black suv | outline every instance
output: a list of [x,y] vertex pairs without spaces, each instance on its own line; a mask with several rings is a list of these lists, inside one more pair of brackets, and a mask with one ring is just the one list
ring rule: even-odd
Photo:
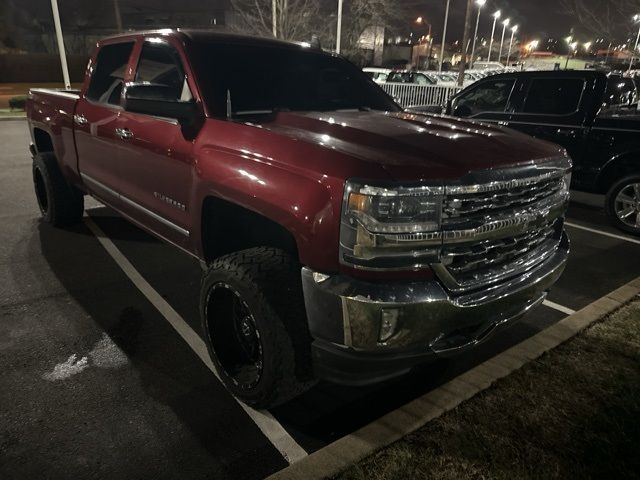
[[606,194],[605,210],[612,221],[618,228],[640,236],[640,112],[638,108],[638,92],[634,81],[621,75],[592,71],[536,71],[500,74],[478,81],[453,97],[445,108],[447,114],[497,123],[564,146],[570,153],[574,161],[572,185],[575,189]]

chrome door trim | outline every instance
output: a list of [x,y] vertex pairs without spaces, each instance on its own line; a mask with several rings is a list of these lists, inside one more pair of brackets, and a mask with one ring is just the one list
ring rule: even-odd
[[84,181],[89,181],[87,182],[91,183],[115,197],[120,198],[120,194],[114,190],[102,183],[88,175],[84,173],[80,173],[81,177]]
[[190,236],[190,232],[152,211],[123,195],[117,192],[91,177],[85,173],[81,173],[82,179],[97,186],[115,196],[127,204],[148,216],[181,234],[185,236]]

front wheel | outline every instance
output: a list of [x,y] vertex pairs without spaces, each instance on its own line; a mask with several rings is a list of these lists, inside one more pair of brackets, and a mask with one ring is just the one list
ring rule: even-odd
[[237,398],[256,408],[268,408],[281,404],[305,391],[315,383],[312,374],[310,350],[311,339],[308,330],[303,300],[299,264],[289,255],[279,249],[260,247],[234,253],[215,260],[203,277],[201,292],[201,315],[207,344],[212,360],[223,383]]
[[605,205],[606,212],[614,226],[625,231],[636,235],[640,235],[640,175],[631,175],[621,179],[610,188],[606,196]]

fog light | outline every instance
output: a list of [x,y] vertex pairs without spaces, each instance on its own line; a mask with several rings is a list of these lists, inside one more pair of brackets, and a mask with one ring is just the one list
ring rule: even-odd
[[396,309],[381,309],[381,323],[379,337],[379,342],[385,342],[395,334],[398,321],[399,311]]

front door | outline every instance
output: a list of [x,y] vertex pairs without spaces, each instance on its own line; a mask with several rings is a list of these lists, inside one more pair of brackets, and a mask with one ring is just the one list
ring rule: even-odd
[[512,97],[516,89],[517,80],[513,77],[501,77],[499,78],[493,78],[480,81],[468,88],[463,92],[455,97],[452,102],[450,114],[455,116],[480,120],[487,122],[496,123],[508,127],[511,116],[512,106]]
[[79,166],[83,182],[91,192],[113,206],[119,208],[120,173],[118,169],[118,152],[119,140],[116,134],[121,111],[120,100],[127,68],[135,42],[124,42],[104,45],[100,48],[95,63],[92,67],[90,82],[86,90],[79,100],[74,116],[75,137]]
[[[132,218],[173,243],[185,247],[189,244],[190,212],[194,206],[189,203],[194,174],[193,153],[193,139],[188,137],[176,120],[123,111],[118,121],[118,127],[121,134],[120,143],[121,198],[124,212]],[[192,99],[191,90],[186,79],[182,61],[176,48],[163,40],[154,38],[144,40],[135,74],[135,82],[155,84],[170,88],[163,90],[172,97],[164,100],[187,101]]]

